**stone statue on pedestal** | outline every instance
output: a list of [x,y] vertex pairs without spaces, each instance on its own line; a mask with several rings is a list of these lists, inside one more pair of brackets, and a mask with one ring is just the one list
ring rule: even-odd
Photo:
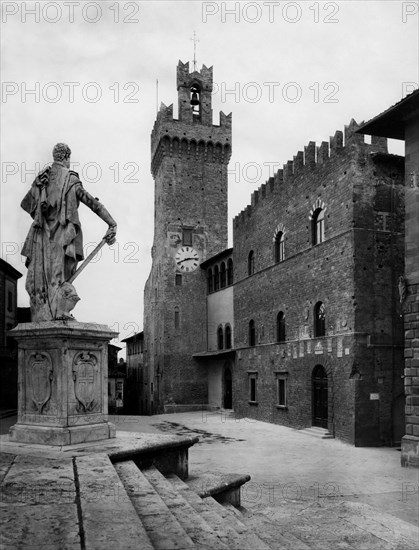
[[83,247],[82,232],[78,214],[78,206],[81,201],[107,223],[109,227],[103,239],[110,245],[115,243],[116,223],[104,206],[84,189],[77,173],[69,169],[71,151],[67,144],[59,143],[53,149],[54,163],[39,174],[21,203],[21,207],[32,216],[33,221],[22,250],[22,255],[26,256],[26,265],[28,269],[26,283],[26,289],[30,297],[32,322],[40,322],[61,319],[72,319],[70,312],[79,300],[76,290],[71,283],[74,279],[78,262],[83,259]]
[[[18,342],[18,369],[19,377],[18,422],[10,428],[9,440],[22,443],[61,446],[115,438],[115,426],[108,421],[108,391],[107,374],[109,341],[119,335],[103,324],[77,322],[70,313],[79,299],[72,283],[102,245],[115,242],[116,223],[100,202],[85,191],[77,173],[69,169],[71,150],[66,144],[60,143],[53,148],[54,163],[39,174],[21,203],[22,208],[34,218],[21,253],[26,257],[27,274],[26,287],[30,297],[32,322],[20,324],[7,333]],[[108,224],[109,228],[101,242],[78,269],[77,264],[83,257],[82,231],[78,215],[78,206],[81,201]]]

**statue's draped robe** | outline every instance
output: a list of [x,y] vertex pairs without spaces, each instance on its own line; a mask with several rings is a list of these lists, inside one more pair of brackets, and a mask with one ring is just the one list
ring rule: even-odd
[[35,179],[31,188],[21,203],[21,207],[31,215],[34,220],[29,231],[22,250],[22,255],[26,256],[26,265],[28,269],[26,283],[26,289],[30,297],[32,318],[32,322],[51,320],[55,318],[54,304],[56,301],[58,288],[75,272],[78,262],[83,259],[83,248],[82,233],[78,213],[79,200],[88,203],[90,198],[95,200],[86,193],[76,173],[71,171],[61,163],[55,161],[51,167],[44,187],[42,174]]

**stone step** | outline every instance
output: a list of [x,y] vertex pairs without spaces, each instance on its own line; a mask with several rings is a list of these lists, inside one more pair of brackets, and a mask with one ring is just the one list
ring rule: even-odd
[[[243,519],[246,523],[272,550],[312,550],[313,546],[307,544],[298,537],[292,530],[277,524],[262,514],[244,513]],[[329,547],[323,546],[321,550],[329,550]]]
[[[244,532],[250,534],[253,542],[248,548],[268,548],[274,550],[308,550],[312,547],[309,546],[295,534],[285,529],[279,529],[278,526],[264,515],[258,516],[253,518],[253,514],[242,507],[238,508],[229,503],[224,502],[221,504],[211,497],[204,499],[204,502],[217,511],[218,515],[226,519],[238,533]],[[166,478],[171,481],[180,492],[182,489],[182,484],[190,487],[188,481],[183,482],[176,476],[171,475]],[[196,483],[193,486],[198,487]]]
[[185,480],[187,486],[202,498],[212,497],[219,502],[223,504],[228,503],[234,506],[240,506],[241,502],[241,486],[251,480],[250,475],[244,474],[217,474],[206,472],[197,476],[192,475]]
[[330,439],[334,438],[332,434],[326,429],[320,427],[312,426],[313,427],[305,428],[297,431],[300,433],[312,436],[317,438],[324,439]]
[[[75,469],[77,473],[76,484],[80,506],[80,516],[82,523],[82,538],[84,542],[82,546],[87,550],[102,550],[112,548],[120,548],[136,550],[154,550],[145,529],[113,466],[106,453],[79,457],[75,458]],[[45,547],[43,543],[40,547]]]
[[195,544],[160,496],[138,468],[133,461],[124,461],[114,465],[117,473],[122,482],[129,497],[145,529],[154,549],[159,550],[184,550],[195,548]]
[[[235,514],[211,497],[202,498],[189,488],[190,487],[176,475],[169,475],[166,478],[172,485],[175,490],[184,497],[187,501],[205,520],[211,527],[223,537],[231,550],[268,550],[271,548],[266,544],[240,521]],[[234,509],[233,505],[228,506]]]
[[154,466],[141,471],[141,473],[144,477],[154,488],[178,522],[179,522],[192,540],[198,549],[219,550],[229,550],[228,538],[225,532],[221,529],[208,524],[202,515],[198,513],[159,471]]

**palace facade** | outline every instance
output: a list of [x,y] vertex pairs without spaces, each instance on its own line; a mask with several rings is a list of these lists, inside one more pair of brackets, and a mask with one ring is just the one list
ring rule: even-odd
[[172,107],[161,106],[152,133],[152,172],[155,179],[155,222],[152,269],[145,288],[144,335],[144,370],[149,414],[203,408],[234,408],[235,414],[298,428],[313,426],[355,445],[389,445],[399,443],[404,432],[403,315],[398,283],[404,272],[404,158],[388,153],[386,137],[373,137],[368,145],[354,120],[318,146],[312,141],[252,195],[250,203],[233,221],[233,248],[227,248],[228,165],[232,144],[232,116],[220,113],[219,125],[212,125],[212,68],[189,72],[189,65],[178,62],[177,75],[179,118],[174,120]]

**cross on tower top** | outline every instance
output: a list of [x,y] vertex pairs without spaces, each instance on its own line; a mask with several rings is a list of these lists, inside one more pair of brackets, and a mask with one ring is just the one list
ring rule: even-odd
[[196,32],[194,30],[193,37],[194,38],[190,38],[194,43],[194,60],[193,58],[194,71],[196,71],[196,43],[200,41],[199,40],[196,36]]

